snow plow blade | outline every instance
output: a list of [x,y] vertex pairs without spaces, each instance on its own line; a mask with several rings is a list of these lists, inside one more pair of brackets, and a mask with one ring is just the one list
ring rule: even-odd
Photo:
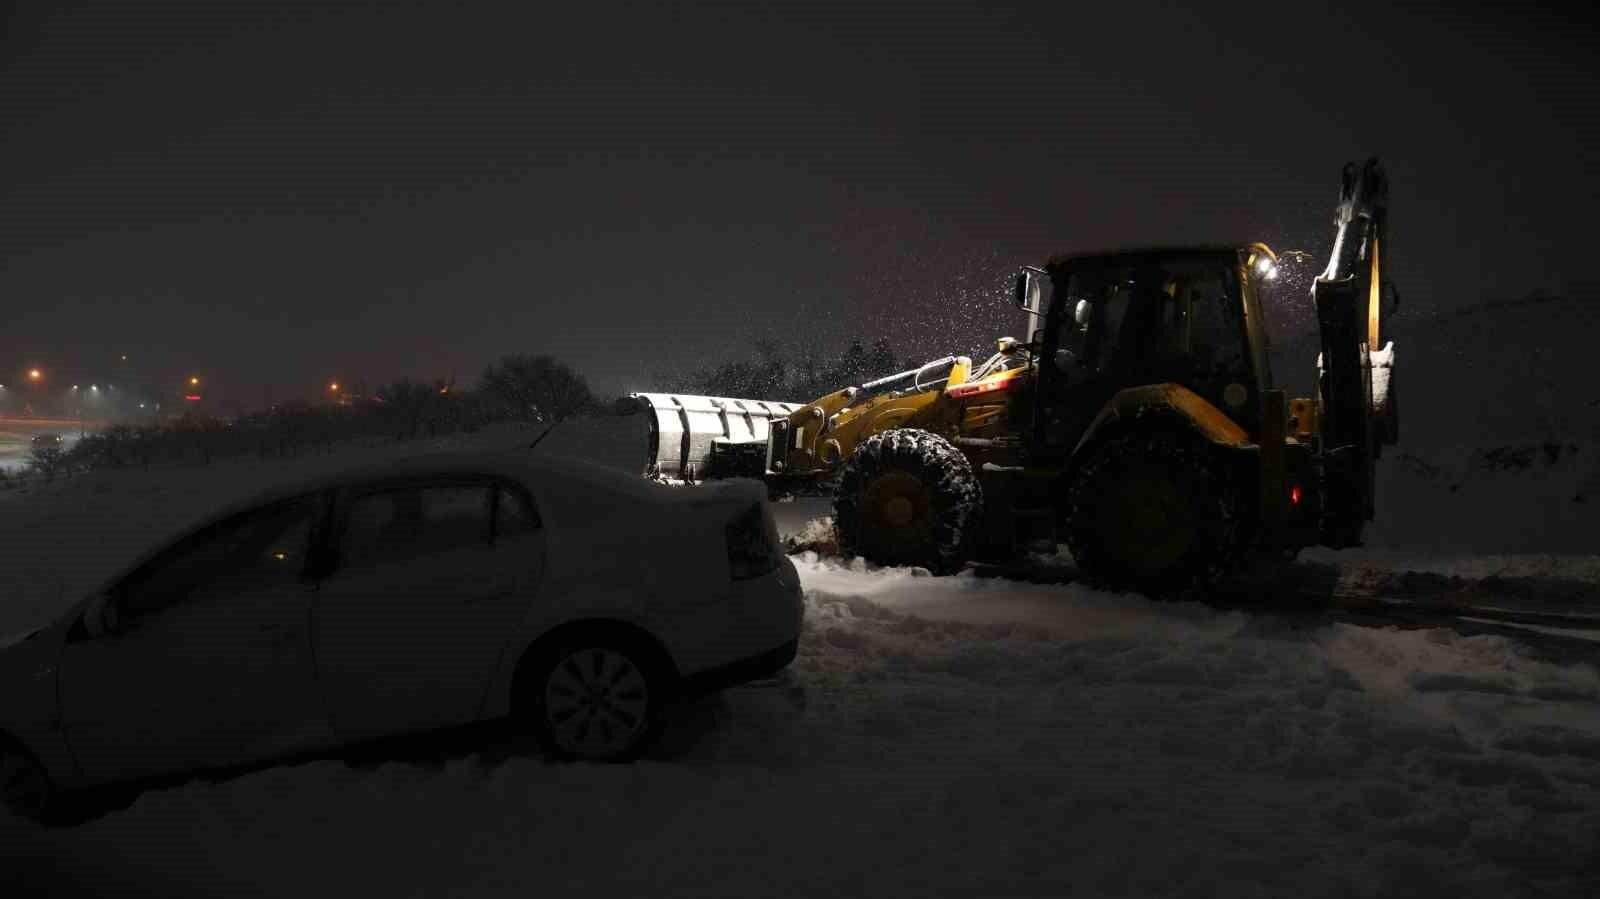
[[696,481],[711,477],[741,476],[762,477],[765,473],[766,448],[772,420],[786,418],[803,404],[682,394],[635,393],[628,396],[638,410],[649,412],[651,421],[646,476],[673,481]]

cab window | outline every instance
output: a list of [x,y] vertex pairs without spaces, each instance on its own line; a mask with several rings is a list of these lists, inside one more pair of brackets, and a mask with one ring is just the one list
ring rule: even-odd
[[1139,381],[1173,380],[1186,383],[1204,382],[1220,377],[1238,381],[1249,374],[1245,340],[1237,295],[1229,286],[1226,264],[1207,256],[1138,262],[1074,273],[1069,284],[1069,297],[1087,302],[1086,321],[1079,322],[1077,316],[1063,315],[1061,346],[1071,349],[1090,370],[1103,374],[1112,372]]
[[1190,308],[1191,353],[1195,374],[1202,382],[1214,379],[1241,380],[1248,378],[1249,365],[1245,350],[1243,327],[1237,303],[1230,299],[1230,294],[1219,273],[1211,277],[1190,279],[1182,288],[1182,293]]
[[[1058,345],[1070,350],[1090,370],[1097,373],[1107,373],[1116,362],[1123,331],[1128,326],[1131,295],[1128,285],[1100,272],[1074,274],[1069,283],[1067,314],[1063,316],[1060,326],[1063,330]],[[1087,304],[1082,320],[1075,314],[1080,300]]]

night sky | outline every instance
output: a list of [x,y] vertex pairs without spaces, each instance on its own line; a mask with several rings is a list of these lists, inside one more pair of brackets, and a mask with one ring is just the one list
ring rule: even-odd
[[[473,377],[506,352],[550,352],[576,365],[603,392],[653,388],[663,373],[742,355],[760,337],[832,354],[851,337],[887,337],[912,357],[973,350],[1021,325],[1004,294],[1010,270],[1055,253],[1136,244],[1263,239],[1280,249],[1326,250],[1340,164],[1376,153],[1392,176],[1394,275],[1413,315],[1590,279],[1597,185],[1594,27],[1555,13],[1397,11],[1378,5],[1101,4],[835,3],[562,4],[320,3],[296,13],[280,2],[17,3],[4,26],[0,103],[0,383],[35,364],[65,376],[100,377],[124,353],[138,377],[173,383],[189,371],[243,403],[316,392],[330,378]],[[1305,298],[1293,294],[1276,312],[1288,329],[1305,326]]]

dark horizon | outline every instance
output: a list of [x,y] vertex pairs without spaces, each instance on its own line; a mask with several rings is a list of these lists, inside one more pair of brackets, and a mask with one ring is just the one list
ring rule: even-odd
[[[851,339],[889,338],[903,357],[975,351],[1021,325],[1005,296],[1009,271],[1056,253],[1134,244],[1258,239],[1319,254],[1327,244],[1340,164],[1376,153],[1394,182],[1393,269],[1412,316],[1582,283],[1595,193],[1592,26],[1548,13],[1390,11],[1316,5],[1238,20],[1135,3],[1087,14],[971,5],[903,12],[860,4],[684,6],[537,14],[526,8],[348,4],[284,14],[272,4],[85,4],[66,9],[19,3],[6,25],[0,291],[7,306],[0,384],[34,364],[64,378],[131,360],[162,384],[195,372],[252,407],[264,396],[314,395],[330,380],[455,377],[464,384],[504,353],[551,353],[583,372],[602,395],[654,388],[663,373],[747,356],[759,338],[835,354]],[[1291,297],[1275,312],[1286,331],[1309,323]]]

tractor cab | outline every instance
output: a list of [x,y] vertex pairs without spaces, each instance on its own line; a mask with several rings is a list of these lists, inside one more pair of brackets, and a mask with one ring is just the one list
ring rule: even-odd
[[1159,249],[1064,257],[1052,260],[1044,268],[1026,268],[1018,278],[1017,299],[1036,326],[1029,345],[1039,365],[1031,434],[1037,459],[1071,455],[1109,401],[1123,390],[1146,385],[1178,385],[1223,414],[1253,440],[1259,437],[1261,392],[1272,387],[1259,294],[1259,281],[1276,278],[1277,258],[1264,243],[1245,246]]

